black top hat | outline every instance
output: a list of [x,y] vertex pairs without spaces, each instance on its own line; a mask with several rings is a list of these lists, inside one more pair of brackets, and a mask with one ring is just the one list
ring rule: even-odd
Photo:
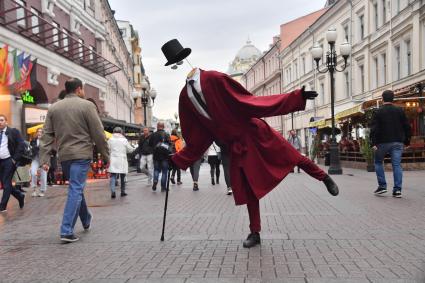
[[183,47],[177,39],[172,39],[164,44],[161,48],[162,51],[168,61],[165,65],[166,66],[170,66],[168,65],[174,64],[181,61],[190,55],[192,49],[188,48],[183,48]]

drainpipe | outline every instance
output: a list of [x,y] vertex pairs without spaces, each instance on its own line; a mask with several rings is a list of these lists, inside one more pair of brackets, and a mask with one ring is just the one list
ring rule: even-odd
[[350,92],[349,97],[350,95],[350,101],[354,100],[353,99],[353,58],[352,54],[353,38],[353,4],[352,0],[348,0],[346,1],[350,3],[350,42],[351,46],[350,53],[350,71],[351,69],[349,76],[350,74]]

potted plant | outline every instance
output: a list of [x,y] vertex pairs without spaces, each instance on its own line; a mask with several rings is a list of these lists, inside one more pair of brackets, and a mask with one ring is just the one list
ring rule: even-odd
[[367,136],[360,142],[360,151],[365,159],[367,164],[367,171],[369,172],[373,172],[375,171],[374,160],[374,151],[370,142],[370,140],[369,135],[365,135]]

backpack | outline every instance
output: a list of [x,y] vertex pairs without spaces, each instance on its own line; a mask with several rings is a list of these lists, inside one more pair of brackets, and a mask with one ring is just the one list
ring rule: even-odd
[[32,148],[29,142],[25,141],[24,142],[24,150],[22,155],[18,162],[17,166],[25,166],[29,164],[31,164],[32,161],[34,156]]
[[166,140],[166,134],[164,131],[161,135],[161,141],[160,141],[155,145],[154,150],[154,155],[155,159],[161,160],[165,160],[168,159],[169,154],[171,154],[171,146]]

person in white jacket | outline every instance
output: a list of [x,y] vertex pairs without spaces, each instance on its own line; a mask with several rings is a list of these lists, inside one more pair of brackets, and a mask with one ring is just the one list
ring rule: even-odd
[[115,187],[116,181],[118,176],[120,177],[121,185],[121,197],[128,195],[125,191],[125,177],[128,172],[128,165],[127,154],[132,152],[135,150],[124,136],[123,131],[120,127],[114,128],[112,137],[108,141],[109,148],[110,152],[110,164],[108,170],[111,175],[110,180],[111,198],[116,198]]

